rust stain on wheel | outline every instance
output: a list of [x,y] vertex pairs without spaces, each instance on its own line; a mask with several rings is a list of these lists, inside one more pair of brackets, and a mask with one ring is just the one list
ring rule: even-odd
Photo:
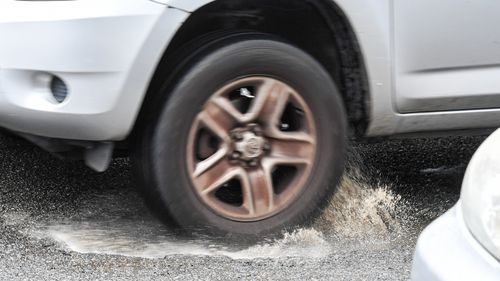
[[193,122],[190,132],[186,149],[188,170],[196,194],[212,211],[221,216],[236,221],[255,221],[265,219],[282,211],[298,198],[305,188],[313,166],[316,154],[316,131],[313,114],[303,99],[292,87],[274,78],[255,76],[238,79],[225,85],[211,96]]

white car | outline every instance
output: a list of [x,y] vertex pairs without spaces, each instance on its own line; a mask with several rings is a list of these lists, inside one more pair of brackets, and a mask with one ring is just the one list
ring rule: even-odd
[[105,171],[116,149],[131,152],[138,181],[149,204],[166,221],[185,229],[202,229],[211,233],[250,236],[278,232],[283,228],[310,223],[329,199],[342,173],[347,137],[367,137],[497,128],[500,122],[500,36],[498,32],[500,1],[481,0],[220,0],[23,0],[0,0],[0,127],[27,138],[50,152],[62,155],[80,155],[87,165],[98,171]]
[[461,196],[459,201],[453,208],[433,222],[423,231],[418,240],[413,263],[412,280],[417,281],[450,281],[467,280],[496,281],[500,280],[500,128],[488,138],[477,150],[469,164],[463,180]]

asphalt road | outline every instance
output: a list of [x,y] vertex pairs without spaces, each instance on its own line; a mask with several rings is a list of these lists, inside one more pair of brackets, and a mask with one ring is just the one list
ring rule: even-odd
[[407,139],[354,144],[348,172],[339,191],[322,217],[316,221],[314,228],[294,230],[282,239],[263,242],[257,245],[228,247],[202,239],[194,241],[179,238],[150,215],[136,192],[131,180],[129,159],[116,159],[107,172],[100,174],[91,171],[80,163],[61,161],[26,143],[0,136],[0,259],[0,280],[123,280],[128,279],[217,280],[405,280],[409,278],[412,256],[417,237],[423,227],[453,205],[459,197],[461,181],[467,162],[484,137],[457,137],[426,139]]

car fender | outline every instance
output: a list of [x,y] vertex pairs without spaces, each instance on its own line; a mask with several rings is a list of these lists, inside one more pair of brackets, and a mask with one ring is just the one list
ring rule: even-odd
[[[398,117],[393,106],[392,83],[392,51],[391,47],[392,37],[391,33],[392,27],[392,1],[388,0],[375,1],[369,0],[332,0],[331,2],[336,5],[344,13],[350,24],[357,38],[368,77],[369,101],[369,112],[368,112],[370,123],[368,127],[367,135],[380,135],[393,134],[398,126]],[[215,1],[213,0],[150,0],[159,3],[164,4],[172,8],[176,8],[189,13],[192,13],[203,6]]]

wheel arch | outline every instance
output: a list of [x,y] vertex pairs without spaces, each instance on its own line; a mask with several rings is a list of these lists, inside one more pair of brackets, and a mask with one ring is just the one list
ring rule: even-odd
[[277,36],[304,50],[317,59],[325,68],[339,87],[347,113],[352,136],[361,136],[365,134],[368,124],[370,112],[370,102],[368,76],[359,42],[354,29],[342,8],[333,1],[325,0],[277,0],[272,2],[260,0],[191,0],[187,1],[167,0],[162,1],[154,0],[166,4],[171,8],[176,8],[191,13],[184,23],[179,28],[167,47],[152,77],[131,136],[135,135],[147,120],[154,107],[168,99],[168,95],[164,96],[159,96],[162,88],[172,86],[182,72],[176,72],[182,57],[189,55],[190,45],[202,44],[220,32],[224,33],[241,30],[266,33]]

